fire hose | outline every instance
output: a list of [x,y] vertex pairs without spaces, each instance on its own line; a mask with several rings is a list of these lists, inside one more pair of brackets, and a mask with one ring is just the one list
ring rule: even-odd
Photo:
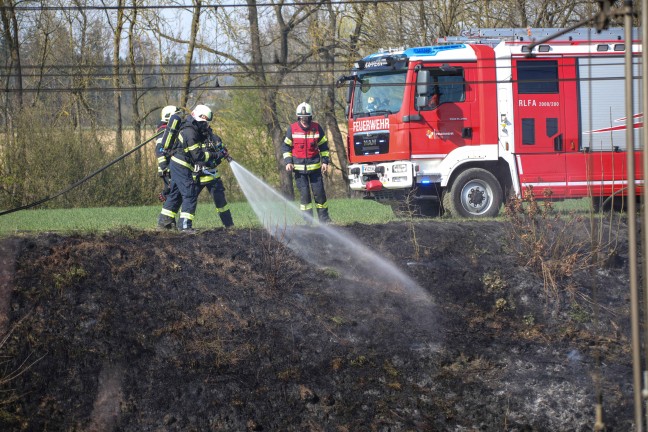
[[[227,148],[223,146],[222,141],[217,143],[209,143],[209,151],[215,153],[218,160],[224,159],[231,163],[233,159],[229,154]],[[217,169],[216,167],[211,168],[207,168],[201,165],[195,165],[193,175],[196,182],[197,176],[202,175],[218,178]],[[171,190],[171,179],[164,175],[162,178],[165,185],[163,190],[159,193],[158,197],[159,201],[164,203]]]
[[[233,159],[229,154],[228,150],[220,143],[215,146],[217,154],[218,159],[222,159],[226,160],[231,163]],[[217,174],[217,167],[209,168],[205,168],[204,166],[201,170],[201,173],[208,176],[211,176],[216,178]]]
[[0,211],[0,216],[1,216],[18,211],[34,207],[41,204],[58,197],[66,193],[92,178],[116,163],[137,151],[142,147],[162,134],[165,131],[160,131],[153,136],[127,152],[92,173],[81,179],[59,192],[51,196],[46,197],[35,202],[8,210]]

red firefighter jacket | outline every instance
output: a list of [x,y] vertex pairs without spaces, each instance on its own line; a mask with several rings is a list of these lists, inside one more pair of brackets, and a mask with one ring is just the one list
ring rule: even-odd
[[287,131],[285,139],[282,148],[284,162],[287,164],[292,163],[296,171],[313,171],[321,168],[321,163],[329,164],[329,153],[328,140],[321,126],[317,122],[312,122],[306,129],[299,121],[290,125]]

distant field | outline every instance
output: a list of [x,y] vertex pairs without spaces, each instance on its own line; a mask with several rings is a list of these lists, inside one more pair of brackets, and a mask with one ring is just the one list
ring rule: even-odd
[[[33,209],[20,211],[0,216],[0,235],[6,235],[21,232],[37,232],[102,231],[127,227],[138,229],[154,229],[161,206],[55,209],[49,210]],[[390,206],[369,200],[355,199],[331,199],[328,204],[331,217],[336,224],[343,225],[358,223],[374,224],[400,220],[394,214]],[[247,202],[235,202],[230,204],[236,227],[240,228],[261,227],[259,221]],[[207,229],[221,227],[221,223],[211,203],[199,202],[194,226],[199,229]],[[555,207],[562,212],[589,213],[590,199],[581,199],[555,203]]]
[[[0,234],[6,235],[12,233],[28,231],[34,232],[55,231],[101,231],[126,227],[141,229],[154,229],[162,206],[88,208],[40,210],[36,209],[25,210],[0,216]],[[360,223],[385,223],[396,219],[390,207],[373,201],[358,199],[346,199],[338,200],[330,199],[329,204],[331,217],[335,223],[341,224]],[[247,202],[234,202],[229,205],[237,228],[261,227],[257,217]],[[199,202],[194,225],[197,229],[223,227],[212,203]]]

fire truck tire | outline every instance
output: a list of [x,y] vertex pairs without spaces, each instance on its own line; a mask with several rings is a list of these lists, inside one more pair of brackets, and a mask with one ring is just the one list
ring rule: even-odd
[[480,168],[470,168],[459,174],[450,187],[451,188],[444,193],[443,200],[444,213],[453,216],[468,218],[491,217],[497,216],[503,201],[503,194],[501,186],[495,176],[488,171]]

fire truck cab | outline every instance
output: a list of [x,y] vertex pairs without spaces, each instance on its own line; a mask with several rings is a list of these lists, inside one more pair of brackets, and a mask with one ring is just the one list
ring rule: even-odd
[[[377,199],[431,199],[441,203],[445,212],[464,217],[496,217],[507,194],[521,195],[525,189],[532,188],[536,197],[558,199],[623,195],[626,186],[625,99],[625,49],[631,49],[636,59],[632,67],[634,76],[638,77],[641,48],[634,28],[633,43],[625,44],[623,29],[617,28],[598,33],[592,29],[576,30],[529,49],[530,43],[556,33],[560,29],[480,29],[460,37],[448,38],[438,45],[378,52],[359,60],[349,76],[341,77],[340,82],[348,81],[347,102],[349,173],[350,188]],[[643,128],[642,114],[635,114],[634,128]],[[634,113],[638,113],[640,97],[636,93]],[[639,149],[639,137],[636,133],[634,149]],[[642,179],[639,166],[634,178]]]

